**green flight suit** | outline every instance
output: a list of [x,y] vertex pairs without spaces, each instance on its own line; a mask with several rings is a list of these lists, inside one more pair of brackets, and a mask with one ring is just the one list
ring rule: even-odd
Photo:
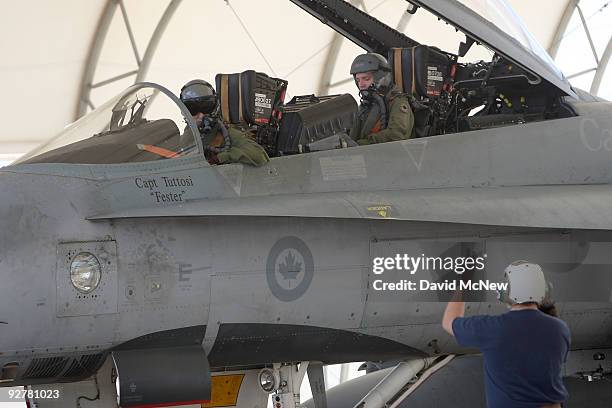
[[270,160],[266,152],[263,148],[244,132],[236,128],[229,126],[228,130],[231,142],[231,146],[228,150],[218,153],[217,157],[220,164],[233,163],[242,163],[257,166],[262,166]]
[[384,99],[387,107],[387,117],[388,121],[386,129],[382,129],[380,110],[377,104],[372,104],[367,106],[361,105],[358,116],[349,136],[360,145],[380,143],[408,139],[414,136],[414,116],[410,104],[408,96],[393,88]]
[[[237,163],[241,163],[256,166],[262,166],[270,160],[265,150],[249,136],[247,132],[235,127],[231,125],[226,125],[228,131],[231,144],[230,148],[217,154],[215,157],[218,164]],[[219,148],[223,147],[224,141],[221,131],[217,124],[208,135],[201,135],[205,150],[209,146],[213,146]],[[187,126],[181,138],[181,147],[193,146],[193,140],[191,132]]]

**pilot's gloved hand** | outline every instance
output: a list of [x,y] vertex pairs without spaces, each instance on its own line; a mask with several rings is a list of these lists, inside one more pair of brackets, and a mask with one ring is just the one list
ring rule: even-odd
[[220,164],[220,162],[218,156],[215,154],[211,153],[207,158],[209,164],[211,165],[215,165]]
[[358,145],[368,145],[373,143],[368,139],[366,138],[361,138],[363,139],[359,139],[356,141]]

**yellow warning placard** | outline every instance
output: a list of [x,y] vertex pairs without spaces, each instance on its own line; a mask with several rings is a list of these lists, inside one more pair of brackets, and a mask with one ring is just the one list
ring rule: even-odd
[[379,215],[380,217],[385,218],[389,217],[392,209],[393,208],[389,205],[380,205],[378,206],[371,206],[367,207],[367,211],[372,212],[373,212]]
[[241,385],[244,378],[244,374],[233,374],[231,375],[216,375],[211,377],[211,402],[200,405],[203,408],[226,407],[236,406]]

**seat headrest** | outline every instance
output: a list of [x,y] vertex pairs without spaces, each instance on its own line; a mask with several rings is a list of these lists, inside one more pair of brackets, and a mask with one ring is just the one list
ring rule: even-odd
[[241,73],[225,74],[217,74],[215,78],[216,86],[222,117],[226,122],[234,124],[260,125],[270,123],[279,113],[279,107],[283,102],[288,82],[284,80],[270,77],[265,74],[250,69]]
[[445,85],[449,83],[450,79],[450,73],[453,62],[449,56],[433,48],[423,45],[419,45],[411,48],[392,48],[389,52],[389,62],[393,71],[394,81],[401,91],[419,97],[432,97],[439,96]]

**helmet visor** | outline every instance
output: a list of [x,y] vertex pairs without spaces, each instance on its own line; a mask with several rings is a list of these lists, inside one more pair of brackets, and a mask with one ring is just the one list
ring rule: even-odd
[[216,99],[213,95],[213,97],[206,97],[194,99],[186,100],[184,101],[185,105],[191,114],[191,115],[195,115],[200,112],[205,114],[209,114],[213,112],[216,106]]

